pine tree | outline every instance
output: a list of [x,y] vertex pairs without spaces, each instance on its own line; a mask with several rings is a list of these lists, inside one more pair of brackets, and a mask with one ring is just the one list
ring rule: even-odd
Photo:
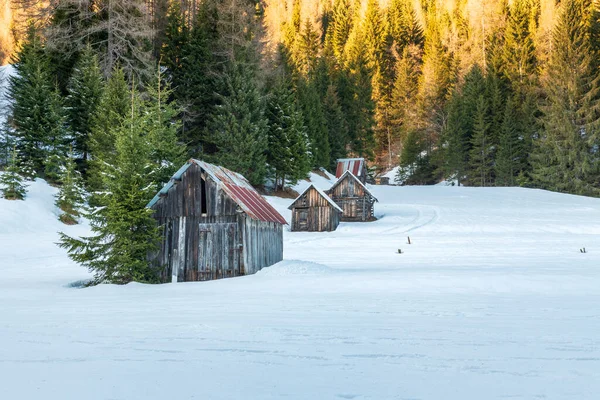
[[102,96],[103,88],[103,82],[101,72],[98,64],[97,57],[89,44],[81,53],[78,61],[75,66],[70,80],[68,86],[68,95],[66,100],[66,104],[68,111],[68,122],[72,133],[74,137],[74,149],[80,159],[86,162],[90,153],[89,146],[89,139],[92,129],[92,120]]
[[476,111],[473,123],[473,135],[471,139],[471,146],[469,164],[470,164],[471,174],[470,180],[473,185],[482,187],[489,186],[493,167],[491,153],[493,146],[489,134],[488,110],[486,102],[482,95],[477,99]]
[[60,178],[61,184],[60,190],[56,197],[55,205],[63,212],[59,217],[60,221],[68,225],[77,224],[85,199],[83,185],[83,181],[80,174],[77,170],[72,150],[66,159],[65,164],[62,169],[62,173]]
[[396,183],[401,184],[421,184],[419,174],[419,168],[421,165],[422,154],[425,149],[425,146],[417,131],[411,130],[413,131],[408,132],[404,141],[401,153],[398,172],[395,178]]
[[[131,109],[131,100],[128,85],[125,80],[124,70],[116,69],[107,82],[101,98],[95,112],[92,117],[91,122],[92,128],[89,139],[89,147],[91,158],[89,165],[89,170],[86,181],[88,189],[93,192],[101,189],[103,185],[101,175],[102,167],[102,163],[107,162],[111,165],[115,147],[114,127],[121,125],[127,115],[127,110]],[[94,203],[93,195],[89,202]]]
[[324,111],[323,113],[322,99],[320,95],[314,79],[306,78],[308,79],[301,78],[297,85],[298,98],[309,138],[309,149],[311,156],[311,166],[315,168],[330,166],[330,147],[326,121]]
[[148,255],[156,250],[158,245],[158,228],[150,210],[145,206],[155,193],[150,146],[146,136],[147,119],[138,95],[132,92],[131,108],[123,123],[115,126],[111,129],[115,142],[115,155],[102,163],[102,178],[105,191],[99,201],[99,206],[88,215],[91,225],[93,236],[73,239],[62,232],[59,246],[67,250],[71,259],[87,268],[94,273],[93,284],[106,283],[124,284],[132,281],[145,282],[158,282],[158,271],[149,266]]
[[282,189],[287,181],[294,183],[298,180],[306,177],[310,169],[310,163],[307,146],[308,139],[302,114],[296,103],[296,99],[288,83],[283,79],[279,79],[272,90],[266,109],[266,115],[269,121],[267,161],[275,181],[276,189]]
[[297,52],[295,59],[296,68],[297,68],[299,72],[305,75],[313,74],[317,68],[320,43],[319,35],[308,19],[304,25],[296,42]]
[[485,81],[480,67],[476,65],[469,72],[466,77],[462,88],[454,90],[447,107],[448,111],[447,121],[442,139],[442,146],[445,150],[445,163],[444,167],[446,177],[450,179],[456,179],[459,185],[468,180],[469,162],[469,154],[471,150],[477,116],[479,99],[485,95]]
[[262,185],[266,174],[266,166],[267,130],[268,122],[264,115],[264,101],[256,85],[256,77],[253,68],[246,63],[234,63],[229,66],[223,79],[224,92],[219,95],[220,104],[216,108],[214,114],[208,124],[207,133],[207,140],[211,140],[216,149],[216,153],[212,156],[216,162],[245,176],[253,185]]
[[[403,49],[402,55],[397,62],[396,67],[396,76],[392,90],[392,97],[390,111],[391,126],[390,144],[400,139],[404,147],[408,134],[415,131],[417,127],[417,110],[416,103],[418,92],[418,82],[420,74],[420,64],[421,50],[415,46],[408,46]],[[390,153],[390,161],[393,157]]]
[[46,162],[51,155],[60,155],[65,153],[68,137],[66,127],[66,121],[61,99],[56,89],[52,84],[52,80],[48,70],[48,63],[45,57],[36,31],[32,27],[29,32],[25,43],[17,54],[15,61],[16,74],[10,77],[9,81],[8,96],[11,102],[11,122],[14,128],[14,134],[17,140],[17,148],[23,160],[32,161],[36,173],[43,173]]
[[532,8],[529,0],[519,0],[514,2],[508,9],[508,16],[506,30],[504,34],[504,43],[502,55],[503,62],[503,66],[502,70],[513,86],[518,92],[522,92],[535,76],[537,65],[535,53],[534,34],[532,30]]
[[189,30],[176,12],[176,7],[172,11],[169,28],[167,32],[167,44],[163,49],[162,58],[167,68],[166,73],[171,81],[173,92],[173,97],[181,107],[180,114],[182,124],[179,135],[181,140],[188,146],[191,155],[197,156],[208,143],[210,147],[210,140],[204,137],[207,122],[214,111],[215,106],[219,100],[215,94],[222,90],[218,76],[221,72],[222,59],[217,53],[217,48],[219,41],[219,33],[217,29],[218,16],[215,1],[207,0],[201,4],[193,26]]
[[2,191],[4,198],[10,200],[24,200],[26,193],[26,186],[24,183],[23,172],[19,165],[20,165],[19,155],[16,147],[13,147],[12,153],[9,162],[8,166],[2,174],[0,174],[0,184],[3,186]]
[[353,17],[353,9],[350,2],[347,0],[335,0],[333,3],[332,20],[329,25],[327,35],[328,33],[327,42],[331,47],[335,57],[342,66],[345,61],[345,47],[351,32]]
[[517,177],[520,172],[524,170],[527,156],[525,152],[524,141],[519,124],[518,114],[513,100],[509,98],[506,103],[503,120],[502,122],[495,168],[496,184],[500,186],[515,186]]
[[392,0],[387,13],[388,19],[388,32],[394,44],[394,49],[398,54],[402,54],[407,46],[414,45],[418,47],[422,47],[425,41],[424,33],[412,5],[412,1],[408,0]]
[[371,73],[361,57],[351,65],[349,75],[343,74],[339,74],[342,81],[338,81],[338,87],[342,108],[347,118],[348,124],[350,146],[351,152],[355,155],[370,158],[373,156],[373,150],[375,146],[374,131],[373,133],[375,105],[372,98],[372,88]]
[[553,34],[553,51],[550,57],[547,76],[544,85],[548,102],[542,109],[544,114],[542,120],[544,131],[542,135],[536,142],[536,150],[533,158],[534,166],[533,176],[538,185],[547,189],[586,195],[600,195],[598,187],[600,165],[597,155],[597,150],[600,134],[599,92],[598,71],[593,68],[595,62],[590,47],[588,24],[581,21],[589,21],[590,15],[589,0],[567,0]]
[[155,75],[153,85],[146,86],[146,100],[142,106],[147,116],[147,136],[151,151],[150,158],[154,166],[154,178],[157,185],[156,190],[158,191],[162,185],[166,184],[174,173],[185,162],[186,150],[178,141],[178,132],[180,128],[180,123],[176,118],[179,113],[175,103],[168,101],[173,92],[165,81],[159,67]]
[[341,107],[336,88],[333,84],[328,86],[323,102],[323,109],[328,135],[328,139],[330,148],[329,163],[327,166],[330,170],[334,169],[338,159],[346,157],[346,144],[348,140],[348,125]]

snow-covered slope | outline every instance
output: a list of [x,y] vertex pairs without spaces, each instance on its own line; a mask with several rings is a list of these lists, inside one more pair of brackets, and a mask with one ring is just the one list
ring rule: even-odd
[[[482,189],[450,187],[370,187],[380,202],[375,205],[379,220],[371,223],[342,223],[335,233],[285,233],[285,261],[251,276],[201,283],[154,285],[101,286],[87,289],[69,288],[68,284],[86,277],[86,271],[73,265],[54,244],[60,225],[50,204],[53,190],[38,180],[25,203],[0,200],[0,342],[0,373],[4,399],[281,399],[535,399],[597,399],[600,386],[600,200],[525,189]],[[285,209],[290,199],[270,199],[278,209]],[[74,227],[71,233],[84,232],[87,227]]]

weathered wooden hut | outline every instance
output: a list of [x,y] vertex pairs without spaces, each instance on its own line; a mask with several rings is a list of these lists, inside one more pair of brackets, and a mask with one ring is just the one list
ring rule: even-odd
[[374,203],[378,201],[363,183],[351,171],[346,171],[327,192],[330,197],[343,211],[341,221],[347,221],[362,222],[375,220],[374,213]]
[[243,176],[224,168],[197,160],[191,159],[177,171],[168,184],[147,204],[154,212],[154,217],[162,228],[162,238],[159,252],[151,261],[162,269],[162,280],[167,281],[201,281],[252,274],[263,268],[281,261],[283,257],[283,226],[287,222],[248,182]]
[[294,201],[289,207],[292,211],[292,216],[291,231],[311,231],[315,232],[330,231],[334,231],[339,224],[341,218],[342,210],[326,193],[318,189],[313,184],[297,198]]
[[340,178],[346,171],[350,171],[364,184],[367,182],[368,172],[366,162],[364,158],[347,158],[343,159],[337,159],[336,178]]

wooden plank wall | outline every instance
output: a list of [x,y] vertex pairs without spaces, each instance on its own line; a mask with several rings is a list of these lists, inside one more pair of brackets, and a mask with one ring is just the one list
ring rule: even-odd
[[[292,220],[291,231],[314,231],[318,232],[325,231],[334,231],[339,224],[340,218],[340,212],[324,198],[321,195],[316,189],[312,188],[292,204]],[[302,211],[307,211],[307,224],[301,224],[299,216]]]
[[364,187],[358,183],[352,176],[346,175],[346,177],[328,192],[333,201],[343,209],[341,220],[348,222],[360,222],[369,221],[374,219],[374,207],[375,199],[365,191]]
[[[281,224],[254,220],[238,210],[238,206],[218,186],[211,178],[206,176],[195,163],[184,174],[181,181],[170,189],[167,196],[159,200],[153,207],[155,211],[154,217],[162,228],[162,241],[160,250],[152,262],[154,266],[162,268],[161,278],[164,282],[175,281],[204,281],[254,273],[262,268],[281,261],[283,257],[283,229]],[[206,178],[206,213],[201,213],[201,181]]]
[[283,225],[272,222],[259,221],[249,218],[245,218],[243,241],[245,274],[253,274],[263,268],[279,262],[283,259]]

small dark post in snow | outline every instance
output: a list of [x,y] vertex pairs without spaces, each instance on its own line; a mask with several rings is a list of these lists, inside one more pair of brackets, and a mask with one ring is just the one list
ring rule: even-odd
[[397,250],[398,254],[403,254],[402,250],[400,249]]
[[581,254],[582,253],[586,253],[586,251],[585,247],[584,247],[580,249]]
[[411,242],[409,235],[407,238],[407,244],[409,244],[410,246]]

